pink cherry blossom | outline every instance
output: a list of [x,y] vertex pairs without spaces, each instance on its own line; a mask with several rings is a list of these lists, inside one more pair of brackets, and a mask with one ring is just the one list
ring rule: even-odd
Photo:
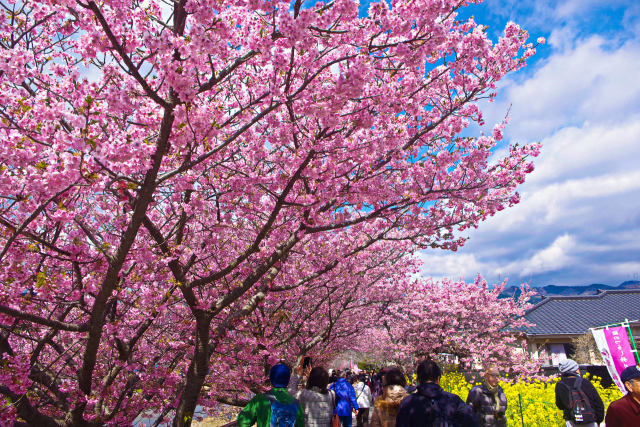
[[344,349],[355,334],[349,319],[363,315],[367,329],[383,316],[378,308],[398,300],[397,284],[404,289],[418,269],[412,255],[419,249],[455,250],[465,242],[463,231],[518,201],[516,189],[532,169],[531,158],[538,155],[539,145],[513,146],[497,161],[489,160],[501,134],[475,138],[458,136],[470,123],[483,121],[477,100],[494,96],[496,81],[522,67],[535,50],[524,31],[512,22],[495,44],[474,20],[458,21],[459,0],[421,0],[372,3],[368,17],[358,17],[358,4],[350,0],[325,1],[304,9],[301,2],[186,0],[171,2],[120,0],[28,0],[6,3],[0,19],[0,335],[0,416],[3,423],[19,418],[33,425],[127,425],[146,410],[178,426],[189,424],[197,403],[210,407],[253,388],[274,356],[292,359],[307,351],[321,355]]

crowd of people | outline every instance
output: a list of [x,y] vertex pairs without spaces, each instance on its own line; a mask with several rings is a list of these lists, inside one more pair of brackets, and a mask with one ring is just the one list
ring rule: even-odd
[[[294,372],[284,363],[275,364],[270,371],[271,391],[256,395],[237,416],[238,427],[264,426],[290,427],[351,427],[355,416],[356,427],[472,427],[477,426],[498,427],[507,426],[506,412],[508,403],[503,389],[499,386],[500,372],[497,366],[488,366],[483,373],[484,381],[470,389],[466,403],[457,395],[447,392],[440,386],[442,370],[434,360],[424,360],[418,364],[416,370],[416,385],[408,384],[407,377],[398,367],[388,367],[376,372],[327,371],[323,366],[311,367],[310,360],[306,357]],[[574,360],[565,360],[559,364],[560,380],[556,385],[556,405],[562,411],[567,427],[584,426],[591,427],[598,426],[605,418],[604,405],[594,386],[580,375],[579,365]],[[623,398],[611,403],[606,415],[606,427],[640,426],[640,368],[631,365],[622,372],[621,378],[628,392]]]
[[[480,426],[480,420],[490,419],[497,422],[505,417],[506,401],[503,391],[496,400],[504,403],[495,408],[483,401],[486,392],[490,396],[500,392],[497,369],[487,371],[485,378],[493,378],[489,386],[483,385],[482,391],[472,393],[475,399],[466,404],[457,395],[444,391],[439,384],[442,372],[434,360],[426,360],[418,364],[416,372],[417,385],[409,385],[405,374],[398,367],[388,367],[376,372],[362,372],[355,374],[348,370],[330,372],[319,366],[311,368],[303,363],[292,373],[288,366],[282,363],[274,365],[270,372],[271,391],[256,395],[240,413],[237,418],[238,427],[249,427],[255,424],[259,427],[275,426],[308,427],[351,427],[355,416],[356,427],[451,426]],[[493,408],[490,413],[484,414],[487,407]],[[481,424],[483,425],[506,425],[504,424]]]

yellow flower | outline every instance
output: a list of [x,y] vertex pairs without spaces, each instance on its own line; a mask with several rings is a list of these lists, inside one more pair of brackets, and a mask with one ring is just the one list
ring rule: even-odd
[[[525,425],[546,426],[556,426],[564,424],[562,413],[555,405],[555,384],[559,381],[558,377],[545,380],[533,379],[522,379],[515,382],[500,382],[508,401],[508,406],[506,414],[508,425],[521,425],[523,420]],[[465,378],[463,374],[458,372],[450,372],[443,374],[441,384],[444,390],[455,394],[465,401],[472,386]],[[602,385],[600,377],[592,376],[590,380],[603,400],[606,409],[611,402],[622,397],[622,393],[614,386],[605,389]]]

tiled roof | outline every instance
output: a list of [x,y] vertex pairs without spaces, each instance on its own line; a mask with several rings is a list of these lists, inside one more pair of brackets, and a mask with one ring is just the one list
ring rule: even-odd
[[588,332],[589,327],[596,327],[621,322],[627,319],[631,321],[640,319],[640,290],[608,290],[596,295],[582,296],[559,296],[546,298],[528,311],[525,318],[536,325],[524,329],[528,335],[581,334]]

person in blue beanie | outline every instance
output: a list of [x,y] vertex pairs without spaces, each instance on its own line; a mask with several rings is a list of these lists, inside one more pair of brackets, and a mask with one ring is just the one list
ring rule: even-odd
[[302,407],[291,395],[287,390],[291,374],[290,368],[286,365],[282,363],[278,363],[270,369],[270,382],[272,387],[270,391],[266,393],[256,395],[244,408],[237,416],[237,425],[240,427],[250,427],[257,423],[257,427],[267,427],[271,426],[286,427],[304,427],[304,413]]
[[342,371],[339,379],[328,388],[335,392],[336,398],[336,405],[334,411],[339,417],[343,427],[352,427],[352,412],[357,414],[359,408],[354,388],[346,379],[346,374]]

